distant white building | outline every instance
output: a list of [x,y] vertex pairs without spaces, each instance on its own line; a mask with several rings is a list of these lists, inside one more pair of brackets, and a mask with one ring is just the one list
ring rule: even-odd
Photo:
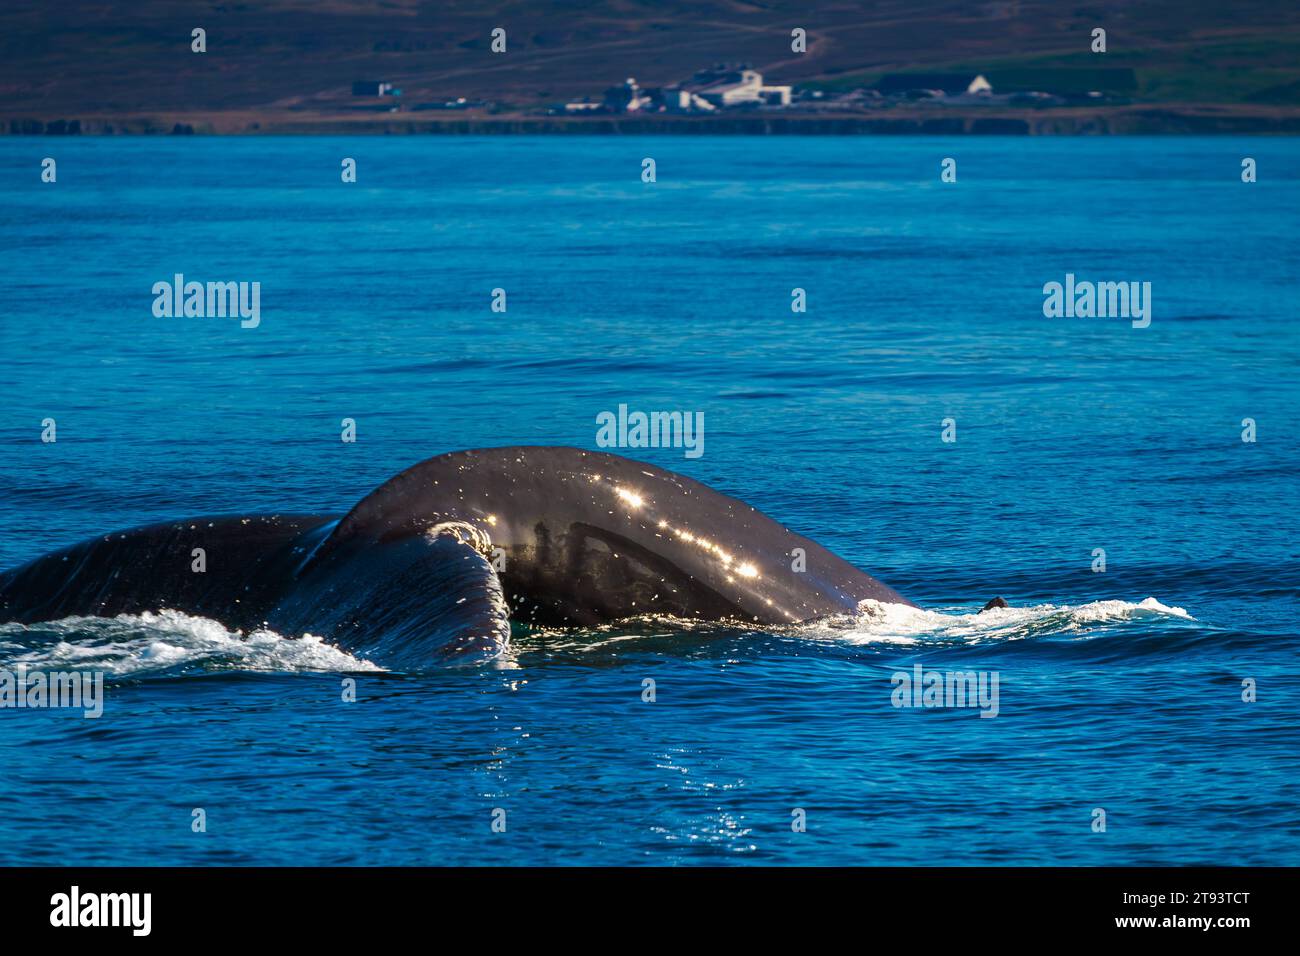
[[614,112],[637,112],[651,107],[653,101],[649,94],[638,85],[635,79],[629,76],[622,85],[608,89],[604,96],[604,104],[606,108]]
[[607,89],[598,103],[586,97],[563,104],[563,111],[568,114],[657,112],[684,113],[710,113],[719,109],[749,105],[789,106],[792,100],[792,86],[764,85],[761,72],[745,68],[730,68],[719,66],[696,73],[690,82],[675,86],[651,89],[642,88],[632,76],[619,85]]
[[665,109],[670,112],[711,112],[716,110],[714,104],[696,93],[687,89],[678,87],[663,89],[661,93],[662,101]]
[[792,87],[788,86],[764,85],[761,72],[750,69],[742,69],[730,72],[697,74],[697,82],[702,80],[704,84],[696,86],[693,92],[706,101],[723,108],[751,104],[762,104],[788,106],[791,101]]
[[966,90],[966,94],[992,93],[993,88],[984,75],[980,74],[975,76],[970,82]]

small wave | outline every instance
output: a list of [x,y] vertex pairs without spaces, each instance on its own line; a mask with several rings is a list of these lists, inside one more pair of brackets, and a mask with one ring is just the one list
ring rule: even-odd
[[[107,618],[77,617],[32,625],[0,624],[0,668],[23,665],[32,670],[77,669],[102,671],[113,679],[241,671],[285,673],[333,673],[384,670],[309,633],[293,639],[264,628],[245,634],[211,619],[167,610]],[[757,629],[764,641],[813,641],[844,645],[975,645],[1041,638],[1087,640],[1137,622],[1197,623],[1186,610],[1149,597],[1142,601],[1102,600],[1073,606],[1051,604],[978,610],[956,607],[931,610],[864,600],[858,613],[787,627]],[[497,666],[520,667],[520,656],[538,652],[617,658],[626,653],[706,653],[720,638],[729,654],[736,649],[727,639],[753,640],[756,628],[734,622],[707,622],[657,615],[580,629],[523,629]]]
[[1119,600],[1102,600],[1075,606],[1044,604],[1022,607],[993,608],[982,612],[963,609],[929,610],[868,600],[859,604],[859,614],[800,625],[795,629],[801,636],[859,644],[977,643],[1074,634],[1084,636],[1100,627],[1128,622],[1168,619],[1195,620],[1184,608],[1164,605],[1153,596],[1136,603]]
[[32,670],[78,669],[102,671],[110,677],[135,677],[231,671],[286,672],[348,672],[381,670],[378,666],[343,651],[310,634],[290,639],[265,628],[246,633],[229,630],[217,621],[172,610],[124,615],[112,618],[76,617],[30,625],[0,624],[0,665],[10,669],[21,664]]
[[942,647],[1007,644],[1028,639],[1083,641],[1121,633],[1127,628],[1144,625],[1144,635],[1161,623],[1181,627],[1200,624],[1186,610],[1149,597],[1142,601],[1103,600],[1077,605],[1043,604],[981,611],[966,606],[929,609],[870,601],[861,602],[858,613],[787,626],[758,626],[738,621],[703,621],[651,614],[611,623],[575,629],[521,628],[515,635],[509,657],[522,664],[535,654],[605,661],[646,654],[720,656],[798,652],[811,641],[826,648],[883,645]]

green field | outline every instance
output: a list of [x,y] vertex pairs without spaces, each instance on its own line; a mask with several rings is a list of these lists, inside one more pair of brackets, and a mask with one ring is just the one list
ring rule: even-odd
[[[1034,90],[1075,95],[1097,90],[1138,103],[1281,108],[1300,106],[1300,5],[1291,2],[1179,0],[1094,0],[1085,6],[1046,0],[835,0],[533,0],[454,2],[423,0],[248,0],[238,3],[63,0],[44,4],[0,4],[0,119],[240,112],[299,117],[359,109],[350,87],[357,80],[384,80],[403,89],[403,106],[462,97],[492,102],[498,111],[535,112],[568,99],[594,95],[632,75],[646,86],[674,84],[717,62],[752,64],[774,82],[833,91],[871,86],[886,72],[983,72],[1000,92]],[[1090,34],[1097,25],[1108,30],[1108,53],[1090,53]],[[508,31],[508,52],[493,54],[489,33],[499,25]],[[190,52],[190,32],[197,25],[207,30],[207,53]],[[807,31],[807,52],[792,53],[789,34],[795,26]]]

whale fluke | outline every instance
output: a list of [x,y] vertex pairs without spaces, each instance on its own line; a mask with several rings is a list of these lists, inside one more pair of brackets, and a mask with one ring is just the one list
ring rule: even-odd
[[[26,624],[75,616],[112,616],[170,609],[217,620],[231,628],[248,631],[263,627],[294,637],[308,632],[390,667],[405,668],[452,657],[495,657],[509,640],[509,621],[500,583],[484,556],[457,534],[438,529],[405,541],[371,547],[362,555],[341,549],[329,560],[303,567],[337,520],[326,516],[255,515],[238,517],[207,517],[111,533],[42,557],[0,577],[0,621]],[[202,549],[203,571],[196,570],[195,549]]]
[[414,667],[437,659],[492,656],[507,646],[511,621],[546,626],[587,625],[650,614],[777,625],[854,612],[863,600],[911,605],[896,591],[747,505],[682,475],[615,455],[561,447],[508,447],[450,453],[423,461],[382,484],[340,519],[319,515],[262,515],[189,519],[104,535],[40,558],[0,576],[0,620],[28,623],[77,615],[107,616],[170,609],[210,617],[236,629],[267,627],[290,636],[310,632],[389,667]]

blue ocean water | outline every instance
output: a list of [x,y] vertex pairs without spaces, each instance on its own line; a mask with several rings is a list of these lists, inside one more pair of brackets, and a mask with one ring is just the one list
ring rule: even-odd
[[[518,633],[506,659],[478,667],[391,674],[302,635],[244,634],[178,612],[0,628],[0,667],[98,667],[111,675],[104,715],[0,709],[0,864],[1300,864],[1297,485],[1300,340],[1295,324],[1300,143],[1282,138],[0,138],[0,263],[6,300],[0,324],[0,566],[7,568],[100,532],[195,514],[343,511],[401,468],[447,450],[509,444],[595,445],[595,415],[618,407],[704,411],[705,455],[659,448],[626,452],[738,496],[890,584],[923,606],[768,633],[654,620],[578,632]],[[151,285],[173,277],[261,282],[261,322],[153,317]],[[1066,277],[1152,283],[1152,321],[1044,317],[1042,285]],[[997,672],[1000,711],[893,707],[891,674],[925,670]],[[341,701],[342,673],[356,677],[358,702]],[[1239,181],[1244,156],[1258,160],[1259,182]],[[357,159],[358,183],[340,183],[342,158]],[[958,182],[939,182],[942,158],[957,159]],[[45,156],[57,159],[57,184],[39,182]],[[341,419],[356,419],[358,442],[340,442]],[[807,290],[807,313],[790,312],[793,288]],[[57,443],[41,443],[42,419],[57,420]],[[657,183],[641,182],[642,158],[656,159]],[[496,287],[508,291],[507,313],[488,309]],[[206,810],[207,832],[191,832],[193,809]],[[1013,607],[975,616],[997,594]]]

